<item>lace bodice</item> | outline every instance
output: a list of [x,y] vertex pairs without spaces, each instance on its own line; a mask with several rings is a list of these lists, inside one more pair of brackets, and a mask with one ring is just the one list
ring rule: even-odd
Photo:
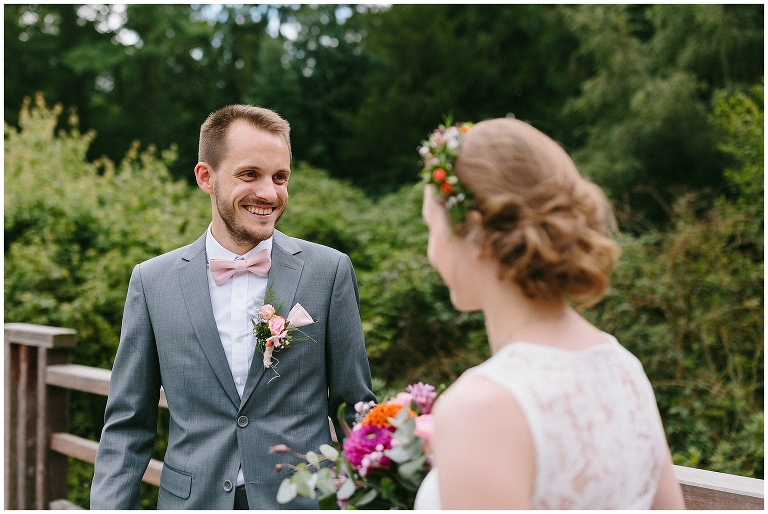
[[[666,442],[653,391],[638,359],[611,337],[611,343],[597,345],[581,351],[569,351],[531,343],[519,342],[508,345],[487,361],[466,372],[486,377],[507,389],[519,404],[527,419],[534,441],[536,460],[536,477],[532,509],[649,509],[654,497],[666,451]],[[436,469],[424,481],[417,497],[416,508],[440,508]]]

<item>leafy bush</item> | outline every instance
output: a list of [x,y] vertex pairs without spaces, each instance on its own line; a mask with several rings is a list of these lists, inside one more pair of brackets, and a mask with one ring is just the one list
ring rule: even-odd
[[[153,146],[141,151],[137,142],[118,166],[106,159],[89,162],[84,158],[94,133],[81,134],[76,128],[77,117],[70,114],[70,131],[54,134],[54,128],[62,109],[59,104],[48,110],[42,97],[38,96],[33,107],[27,100],[20,111],[19,131],[5,124],[5,210],[5,287],[4,292],[5,320],[73,328],[77,330],[78,343],[72,354],[73,362],[110,369],[117,347],[124,303],[131,271],[137,263],[191,241],[205,230],[210,218],[210,204],[206,195],[170,178],[167,166],[175,157],[172,149],[158,156]],[[72,393],[70,431],[83,437],[98,439],[103,423],[105,399],[82,393]],[[92,467],[78,462],[72,466],[70,500],[87,507]],[[166,421],[160,424],[161,434],[167,431]],[[158,446],[160,453],[164,444],[161,435]]]
[[611,332],[642,361],[652,380],[676,464],[763,478],[764,384],[764,285],[763,92],[762,84],[753,87],[750,94],[719,92],[711,123],[722,131],[720,149],[732,157],[739,167],[725,171],[734,186],[727,196],[702,202],[713,207],[700,214],[699,202],[708,194],[687,195],[679,199],[673,210],[673,228],[666,232],[651,231],[638,238],[623,238],[624,255],[606,299],[591,314],[598,325]]

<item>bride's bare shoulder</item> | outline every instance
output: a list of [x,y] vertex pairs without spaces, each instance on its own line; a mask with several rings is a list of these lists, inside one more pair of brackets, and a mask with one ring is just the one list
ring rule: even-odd
[[477,413],[482,413],[486,415],[500,405],[515,401],[513,397],[504,387],[481,375],[471,374],[464,374],[441,394],[435,406],[435,413],[438,417],[442,411],[453,417],[458,413],[470,415]]

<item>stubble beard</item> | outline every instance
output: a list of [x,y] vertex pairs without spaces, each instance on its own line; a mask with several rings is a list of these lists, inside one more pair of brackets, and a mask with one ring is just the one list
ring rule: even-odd
[[[274,232],[274,226],[260,230],[252,230],[239,223],[236,218],[235,208],[229,204],[218,194],[219,189],[215,180],[213,186],[217,210],[233,242],[239,246],[251,245],[253,247],[272,236]],[[275,225],[284,212],[284,204],[273,205],[279,213]]]

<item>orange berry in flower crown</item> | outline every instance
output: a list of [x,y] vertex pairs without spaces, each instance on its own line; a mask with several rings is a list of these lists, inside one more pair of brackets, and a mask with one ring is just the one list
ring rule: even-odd
[[436,168],[433,172],[433,179],[438,183],[442,182],[446,179],[447,175],[446,171],[444,169],[440,168]]
[[448,195],[452,192],[453,188],[451,184],[447,182],[443,182],[440,186],[440,190],[443,194]]

